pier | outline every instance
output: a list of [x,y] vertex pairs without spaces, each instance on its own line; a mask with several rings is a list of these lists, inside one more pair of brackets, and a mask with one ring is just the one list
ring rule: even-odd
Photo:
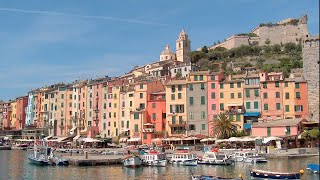
[[103,166],[110,165],[122,165],[123,156],[121,155],[88,155],[87,159],[83,153],[82,155],[64,156],[62,157],[68,160],[70,165],[77,166],[98,166],[105,165]]

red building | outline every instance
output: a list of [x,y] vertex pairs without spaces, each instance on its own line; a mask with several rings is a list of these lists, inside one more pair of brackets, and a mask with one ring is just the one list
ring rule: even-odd
[[144,124],[143,129],[143,136],[142,143],[145,144],[152,144],[151,140],[155,138],[160,138],[164,136],[165,134],[166,114],[166,101],[165,92],[160,92],[156,93],[152,93],[148,95],[147,104],[147,109],[146,107],[147,113],[147,123]]
[[15,125],[16,129],[16,130],[20,130],[24,128],[25,124],[26,116],[26,112],[25,112],[28,102],[28,96],[24,96],[22,97],[18,97],[16,100],[17,104],[16,113],[17,120]]

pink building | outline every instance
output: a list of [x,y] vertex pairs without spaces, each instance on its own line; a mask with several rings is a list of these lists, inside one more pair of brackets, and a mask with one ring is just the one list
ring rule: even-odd
[[207,90],[208,112],[208,133],[211,137],[212,135],[212,130],[213,128],[211,123],[209,122],[211,121],[216,117],[219,115],[220,111],[219,93],[220,93],[219,82],[225,79],[224,74],[223,72],[212,72],[208,74],[207,83]]
[[260,76],[261,98],[262,113],[261,117],[264,119],[269,120],[282,119],[284,118],[283,95],[282,91],[283,87],[283,82],[284,78],[282,73],[276,73],[272,72],[274,73],[260,73],[259,76]]
[[17,104],[16,113],[17,120],[15,125],[16,129],[16,130],[20,130],[24,128],[25,124],[26,116],[26,112],[25,112],[28,102],[28,96],[23,96],[25,97],[18,97],[16,100]]
[[270,136],[281,137],[290,137],[294,136],[296,137],[300,135],[303,131],[303,127],[302,122],[306,121],[306,119],[298,118],[296,119],[291,119],[277,120],[265,122],[257,123],[253,124],[252,129],[252,133],[251,135],[255,137],[266,137]]

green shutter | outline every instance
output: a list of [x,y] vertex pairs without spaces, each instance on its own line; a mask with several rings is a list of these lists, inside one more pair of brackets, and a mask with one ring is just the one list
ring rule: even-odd
[[280,92],[276,92],[276,98],[280,98]]
[[193,91],[193,84],[189,84],[189,90],[192,91]]
[[200,81],[203,81],[203,75],[200,75]]
[[257,89],[255,89],[254,92],[255,97],[259,97],[259,90]]
[[224,94],[222,93],[220,93],[220,98],[224,98]]
[[183,121],[182,116],[179,116],[179,124],[183,124]]
[[275,83],[275,87],[279,87],[279,81],[276,81]]
[[172,116],[172,124],[176,124],[176,116]]
[[215,96],[215,92],[212,92],[211,95],[211,99],[215,99],[216,97]]
[[296,92],[296,98],[299,99],[301,98],[300,93],[301,92]]
[[222,83],[220,83],[220,89],[223,89],[224,88],[224,84]]
[[234,88],[234,83],[230,83],[230,88]]
[[211,83],[211,89],[215,89],[215,83]]
[[279,110],[280,110],[280,103],[276,103],[276,109]]
[[234,93],[231,93],[230,96],[231,99],[234,99]]
[[134,127],[134,131],[137,132],[138,132],[138,124],[135,124]]
[[194,81],[198,81],[198,76],[196,74],[194,77]]
[[204,90],[205,88],[205,87],[204,83],[201,83],[201,90]]
[[193,97],[189,97],[189,101],[190,105],[193,105],[194,101],[193,103]]
[[258,102],[254,102],[254,109],[258,109]]
[[139,119],[139,113],[134,113],[134,119]]
[[210,78],[212,79],[210,80],[215,80],[215,76],[213,75],[212,74]]
[[268,104],[264,104],[264,110],[268,110]]
[[237,87],[240,88],[241,88],[241,82],[237,82]]
[[238,94],[238,98],[242,98],[242,93],[240,91]]
[[240,114],[237,114],[236,117],[236,121],[241,121],[241,117]]
[[251,106],[250,102],[246,102],[246,109],[251,109],[250,104]]
[[286,126],[286,134],[287,136],[291,135],[290,128],[290,126]]
[[175,100],[175,94],[171,94],[171,100]]
[[286,96],[285,94],[287,100],[288,98],[289,100],[289,92],[286,92]]
[[201,96],[201,105],[204,105],[205,103],[205,96]]
[[271,127],[267,127],[267,136],[271,136]]
[[250,90],[247,89],[246,92],[246,98],[249,98],[250,96]]
[[289,105],[285,105],[285,111],[287,112],[291,111],[289,109]]
[[295,88],[298,89],[300,88],[300,84],[299,83],[295,83]]
[[178,99],[182,99],[182,94],[180,93],[178,93]]
[[224,103],[220,103],[220,110],[224,110]]
[[264,99],[267,99],[268,98],[268,94],[266,92],[262,95],[264,95]]
[[205,124],[202,124],[202,130],[205,130],[206,129]]
[[180,85],[178,85],[178,91],[182,91],[182,86]]

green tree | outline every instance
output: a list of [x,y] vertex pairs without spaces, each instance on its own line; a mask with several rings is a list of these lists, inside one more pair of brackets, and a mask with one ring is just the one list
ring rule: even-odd
[[201,52],[208,53],[208,49],[207,46],[203,46],[204,47],[200,50],[203,51]]
[[211,120],[210,124],[211,123],[213,127],[212,133],[215,134],[213,135],[219,138],[226,139],[230,137],[237,132],[237,129],[238,125],[232,123],[234,120],[224,113],[220,113],[218,116],[218,119],[214,120]]
[[205,58],[207,57],[206,53],[205,53],[201,51],[193,51],[191,54],[191,59],[192,63],[197,63],[200,59]]
[[176,79],[180,79],[182,76],[183,75],[179,72],[177,72],[175,77]]

